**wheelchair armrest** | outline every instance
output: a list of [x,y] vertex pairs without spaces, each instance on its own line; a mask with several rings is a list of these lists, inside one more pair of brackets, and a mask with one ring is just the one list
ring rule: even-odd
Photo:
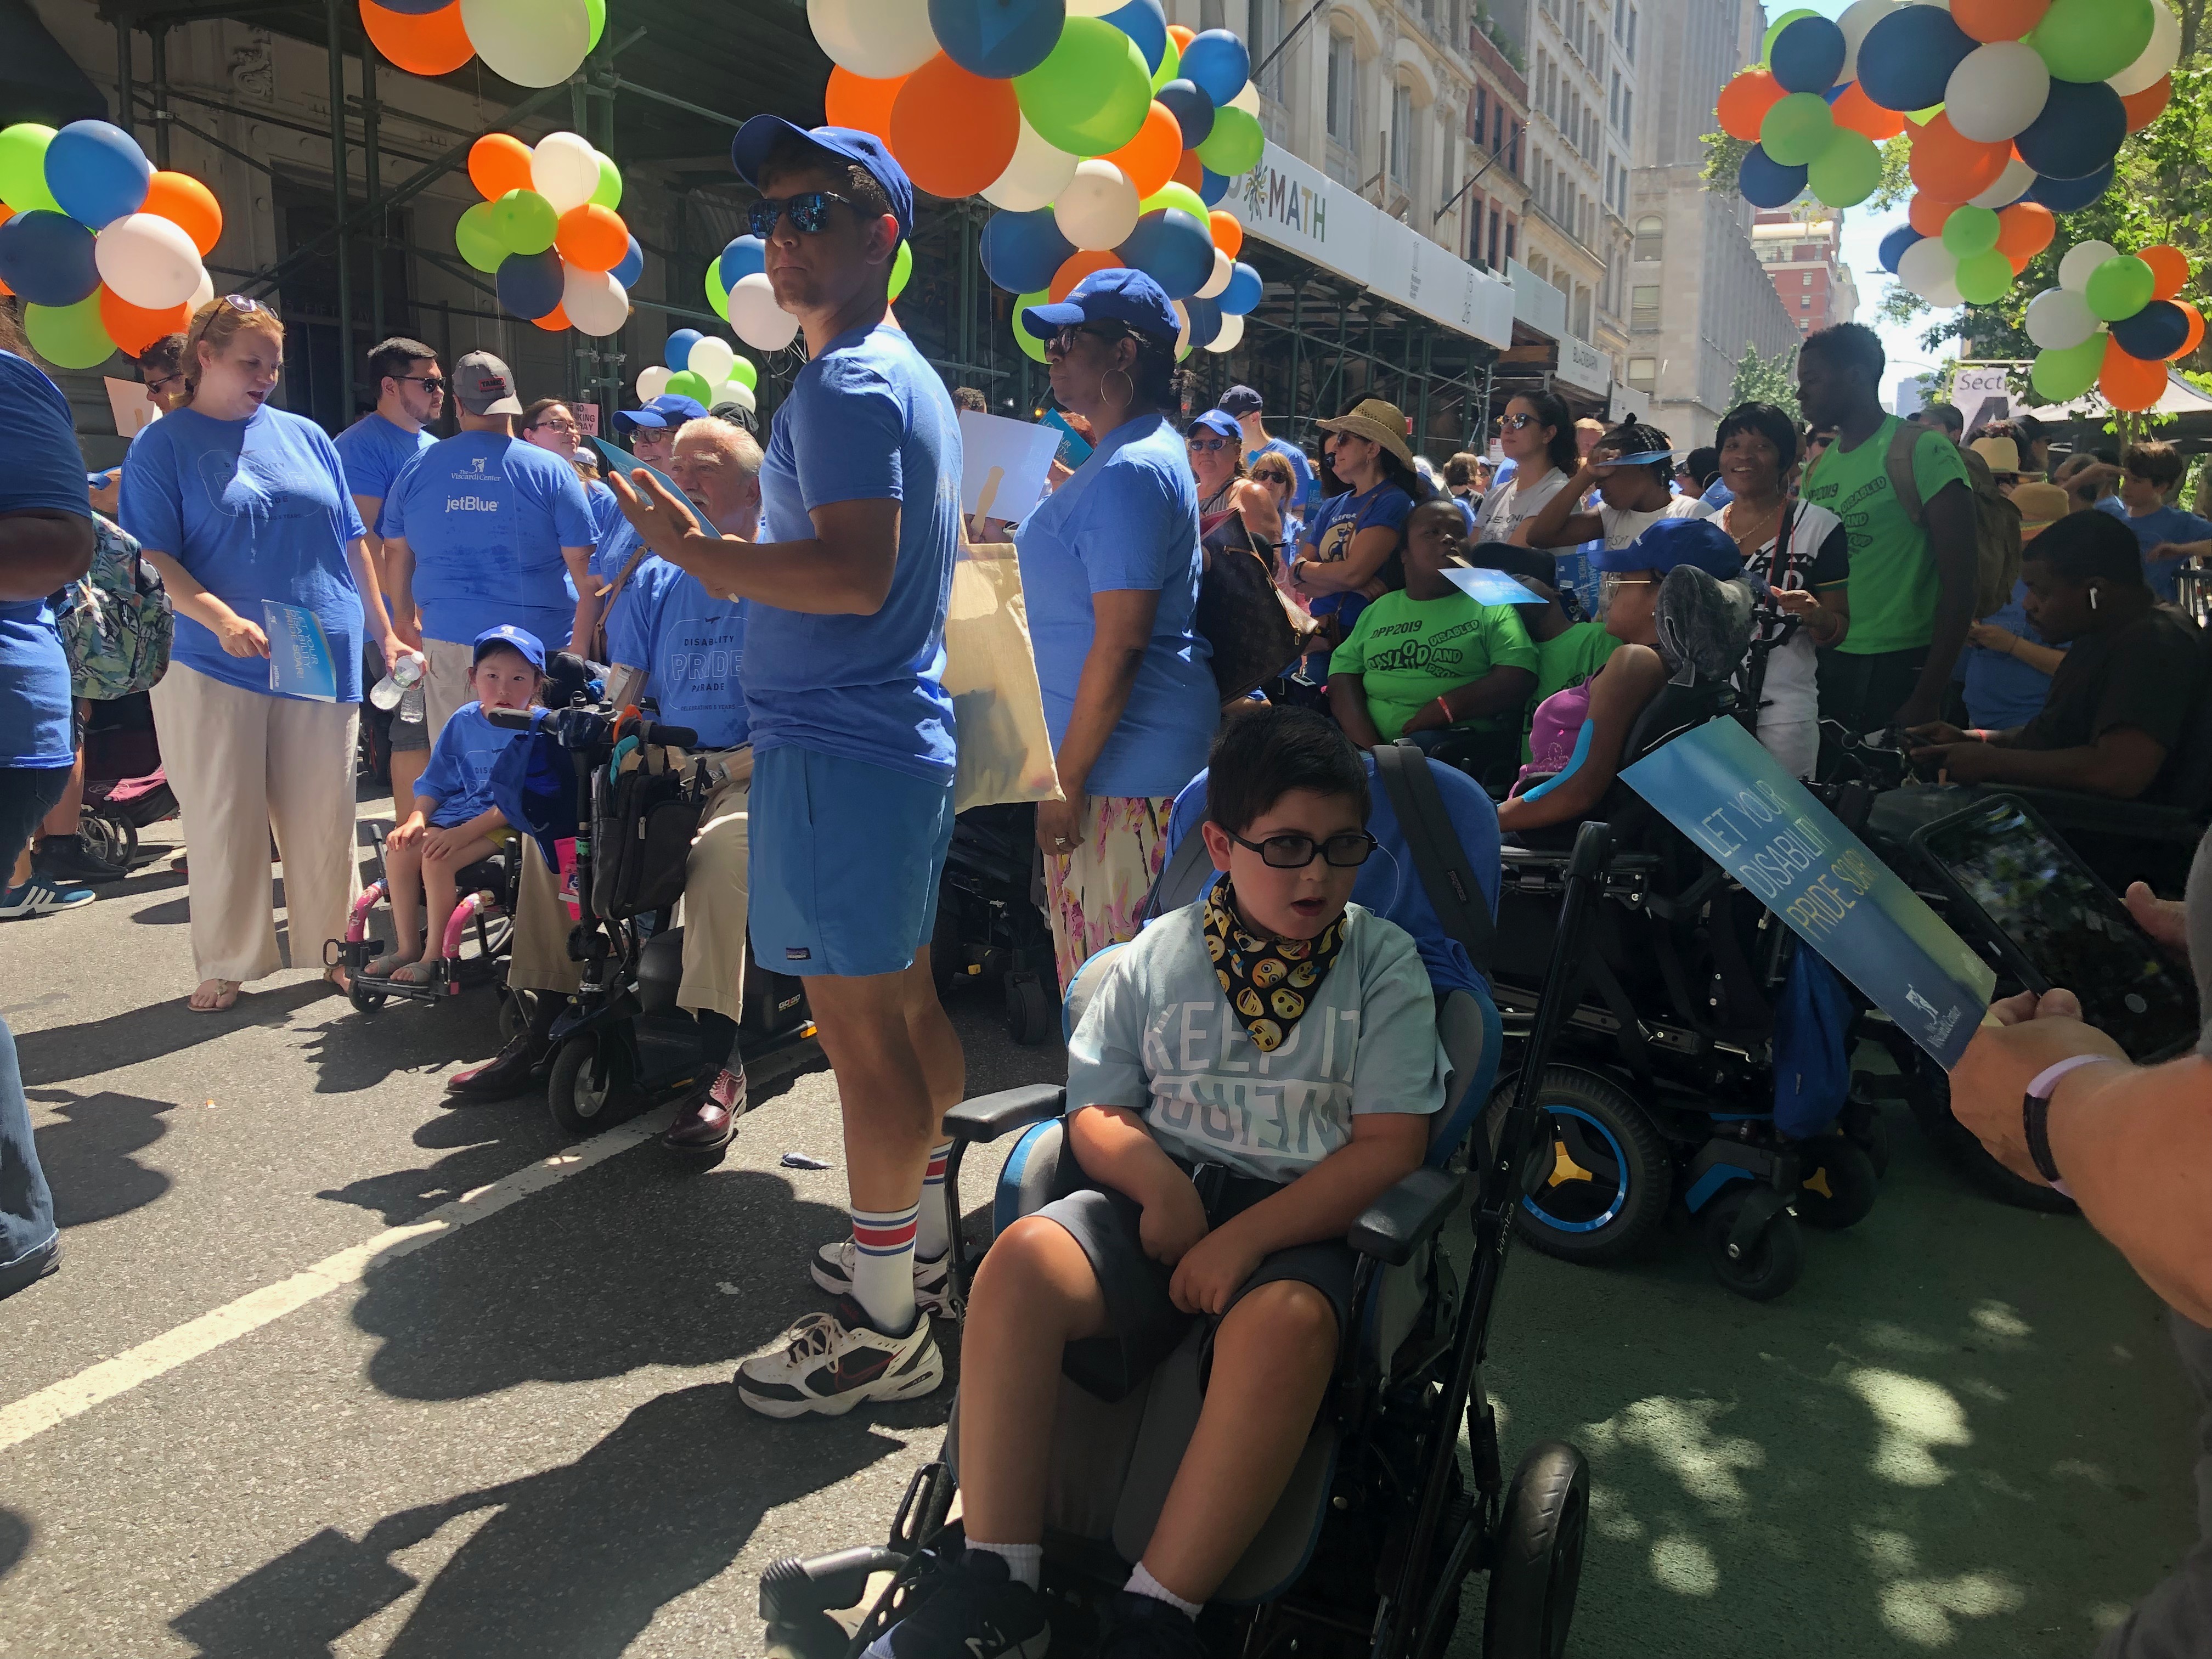
[[966,1100],[947,1112],[943,1121],[945,1133],[955,1140],[973,1143],[991,1141],[1012,1130],[1061,1116],[1065,1112],[1066,1091],[1064,1085],[1037,1084],[1020,1086]]
[[1463,1189],[1464,1177],[1446,1170],[1421,1167],[1407,1175],[1372,1203],[1351,1228],[1346,1240],[1353,1249],[1387,1266],[1403,1266],[1411,1260],[1415,1251],[1445,1224]]

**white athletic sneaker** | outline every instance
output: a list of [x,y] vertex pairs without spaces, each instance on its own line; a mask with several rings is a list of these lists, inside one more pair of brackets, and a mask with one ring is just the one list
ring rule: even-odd
[[857,1304],[843,1300],[836,1314],[811,1314],[793,1325],[777,1346],[738,1365],[734,1380],[742,1403],[774,1419],[791,1419],[810,1412],[840,1417],[864,1401],[902,1401],[932,1393],[944,1381],[944,1362],[927,1318],[917,1317],[913,1330],[902,1336],[886,1335],[870,1328]]
[[[948,1253],[929,1259],[915,1255],[913,1281],[916,1303],[921,1311],[937,1317],[951,1317]],[[856,1243],[849,1237],[839,1243],[822,1245],[810,1267],[811,1277],[817,1285],[836,1296],[851,1296],[858,1253]]]

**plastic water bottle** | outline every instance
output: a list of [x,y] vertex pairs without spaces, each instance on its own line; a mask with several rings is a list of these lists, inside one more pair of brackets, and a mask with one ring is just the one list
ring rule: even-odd
[[395,722],[414,725],[422,724],[426,718],[426,694],[419,683],[407,688],[402,696],[395,714]]
[[[387,710],[401,708],[405,698],[411,693],[419,711],[423,696],[418,689],[427,667],[425,659],[417,653],[404,652],[385,677],[370,690],[370,701],[377,708]],[[418,720],[423,716],[418,713],[412,717]],[[403,713],[400,718],[409,718]]]

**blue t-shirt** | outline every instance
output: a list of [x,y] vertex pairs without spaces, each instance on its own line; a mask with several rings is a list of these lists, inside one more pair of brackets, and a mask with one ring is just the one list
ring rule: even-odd
[[589,508],[598,533],[595,540],[603,541],[617,525],[626,525],[618,501],[610,486],[602,481],[594,478],[585,484],[585,488]]
[[961,445],[953,404],[939,376],[901,331],[881,324],[840,335],[800,371],[776,416],[760,478],[769,541],[811,540],[813,507],[848,501],[890,500],[902,503],[894,576],[885,601],[875,615],[807,615],[755,602],[749,610],[745,689],[756,750],[789,745],[851,758],[930,780],[951,781],[956,761],[952,704],[943,687],[945,623],[960,530]]
[[2151,549],[2162,543],[2186,544],[2212,539],[2212,522],[2173,507],[2164,507],[2143,516],[2131,516],[2117,496],[2097,502],[2096,507],[2118,519],[2136,535],[2144,557],[2144,578],[2160,603],[2173,604],[2178,600],[2177,573],[2184,562],[2172,559],[2152,562],[2147,556]]
[[1310,507],[1316,496],[1317,486],[1313,467],[1304,451],[1297,446],[1280,438],[1271,438],[1258,448],[1246,451],[1247,463],[1257,460],[1261,456],[1271,453],[1283,456],[1292,469],[1297,483],[1297,489],[1290,504],[1302,512]]
[[[1364,493],[1345,492],[1322,501],[1309,517],[1303,545],[1306,556],[1319,561],[1334,561],[1347,556],[1352,541],[1361,532],[1379,527],[1401,532],[1413,507],[1412,497],[1401,485],[1387,478]],[[1317,617],[1335,613],[1347,632],[1368,602],[1364,595],[1355,592],[1320,595],[1310,599],[1310,611]]]
[[379,413],[372,410],[332,440],[342,465],[349,494],[380,501],[387,495],[399,474],[415,457],[436,441],[428,431],[419,429],[410,434]]
[[415,787],[416,795],[431,798],[439,803],[428,821],[433,827],[447,828],[463,823],[495,805],[490,780],[495,765],[506,747],[524,732],[493,724],[478,703],[469,703],[456,712],[441,729]]
[[[2002,732],[2026,725],[2042,711],[2053,678],[2008,653],[1969,644],[1962,653],[1960,674],[1969,719],[1975,726]],[[2033,643],[2048,647],[2051,643],[2028,623],[2024,604],[2027,586],[2022,581],[2014,583],[2008,603],[1983,620],[2007,629]]]
[[[125,454],[119,499],[119,522],[144,548],[167,553],[242,619],[265,626],[264,599],[301,607],[316,615],[332,651],[339,702],[359,702],[363,611],[346,549],[365,533],[337,452],[323,429],[302,416],[265,405],[245,420],[224,422],[185,408],[146,427]],[[201,673],[244,689],[269,692],[270,667],[266,659],[228,655],[214,632],[179,611],[172,657]]]
[[702,749],[732,749],[748,741],[748,719],[741,674],[744,650],[746,601],[715,599],[694,575],[656,556],[647,556],[626,585],[607,622],[609,651],[615,662],[641,669],[647,674],[645,693],[656,699],[661,720],[696,730]]
[[1065,738],[1095,629],[1094,594],[1115,591],[1156,591],[1160,596],[1151,636],[1122,714],[1084,784],[1096,796],[1169,798],[1203,766],[1220,714],[1209,645],[1193,625],[1202,570],[1196,490],[1183,437],[1165,417],[1152,416],[1126,422],[1103,436],[1097,450],[1034,511],[1017,532],[1016,544],[1048,728],[1056,750]]
[[[0,514],[55,510],[91,519],[86,472],[66,398],[36,366],[12,353],[0,352]],[[45,599],[0,603],[0,767],[52,769],[72,765],[70,668],[52,614]],[[0,885],[9,878],[0,871]]]
[[435,443],[407,465],[386,495],[378,527],[384,537],[404,537],[413,557],[412,592],[426,637],[466,644],[491,627],[509,623],[535,634],[552,649],[566,646],[575,614],[562,549],[592,547],[597,535],[582,487],[572,465],[536,446],[495,433],[465,432]]

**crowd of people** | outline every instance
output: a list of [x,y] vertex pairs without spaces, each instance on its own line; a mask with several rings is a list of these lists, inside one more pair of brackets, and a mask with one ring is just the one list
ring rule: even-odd
[[[356,763],[363,690],[390,676],[393,946],[367,973],[424,976],[461,870],[514,839],[490,779],[512,732],[491,716],[532,705],[564,653],[604,675],[607,696],[690,729],[709,793],[685,872],[682,986],[708,1060],[665,1135],[687,1150],[726,1144],[746,1106],[738,1033],[747,954],[804,981],[843,1113],[851,1231],[821,1245],[810,1275],[836,1302],[738,1370],[738,1398],[779,1419],[927,1395],[945,1375],[931,1316],[949,1310],[944,1113],[963,1097],[965,1058],[933,989],[928,949],[953,823],[957,726],[944,683],[945,613],[964,542],[1005,534],[1018,559],[1060,795],[1036,808],[1045,904],[1062,982],[1104,948],[1127,945],[1070,1041],[1070,1144],[1091,1186],[1012,1227],[984,1261],[969,1317],[962,1480],[969,1553],[951,1589],[872,1654],[1036,1652],[1044,1447],[1058,1364],[1109,1396],[1133,1386],[1199,1317],[1212,1319],[1210,1388],[1196,1437],[1119,1608],[1115,1654],[1199,1652],[1194,1620],[1281,1491],[1334,1363],[1352,1294],[1347,1224],[1422,1156],[1444,1085],[1427,974],[1412,939],[1348,897],[1373,838],[1364,751],[1402,739],[1497,784],[1498,828],[1537,839],[1603,810],[1638,718],[1669,683],[1735,681],[1746,724],[1791,775],[1814,778],[1832,736],[1892,731],[1932,776],[2180,801],[2185,738],[2212,713],[2212,659],[2197,623],[2174,605],[2182,561],[2212,551],[2212,524],[2178,509],[2181,457],[2154,441],[2057,464],[2032,421],[1967,435],[1939,404],[1909,423],[1882,410],[1878,338],[1844,324],[1805,342],[1796,417],[1752,402],[1687,455],[1648,422],[1582,420],[1547,389],[1511,397],[1488,455],[1422,456],[1402,411],[1375,396],[1319,421],[1310,455],[1242,385],[1191,411],[1168,295],[1139,271],[1103,269],[1016,320],[1042,344],[1055,403],[1091,451],[1014,521],[963,520],[957,399],[888,315],[888,276],[913,214],[912,186],[876,138],[757,117],[733,155],[770,222],[765,269],[807,350],[763,447],[748,411],[663,395],[619,418],[638,468],[589,443],[570,404],[523,398],[503,362],[393,337],[369,354],[376,407],[337,437],[274,404],[285,330],[266,301],[224,295],[143,362],[162,416],[133,441],[118,479],[86,479],[62,398],[13,337],[0,340],[0,854],[12,867],[0,915],[77,908],[108,876],[73,830],[83,720],[48,602],[107,550],[158,570],[175,617],[174,654],[150,694],[189,870],[194,1012],[219,1014],[282,964],[269,866],[281,859],[293,962],[313,963],[358,897]],[[2202,1267],[2132,1217],[2097,1133],[2140,1094],[2203,1146],[2203,1060],[2137,1073],[2059,1000],[2008,1009],[1960,1080],[1960,1114],[2015,1166],[2071,1177],[2087,1209],[2186,1314],[2212,1308]],[[449,1080],[455,1099],[498,1099],[526,1088],[579,977],[556,872],[524,852],[507,983],[533,1011],[500,1054]],[[52,1270],[58,1249],[9,1045],[0,1055],[0,1296]],[[1206,771],[1206,848],[1225,878],[1206,902],[1143,930],[1178,793]],[[328,646],[331,696],[292,696],[271,672],[296,623]],[[1301,642],[1254,689],[1224,665],[1262,620]],[[2001,1107],[2043,1091],[2049,1144],[2013,1145]],[[2212,854],[2192,890],[2199,971],[2212,971]],[[1501,573],[1528,602],[1483,603],[1455,577]],[[1225,579],[1241,558],[1264,569],[1262,618]],[[1200,1163],[1234,1176],[1203,1201],[1187,1176]]]

